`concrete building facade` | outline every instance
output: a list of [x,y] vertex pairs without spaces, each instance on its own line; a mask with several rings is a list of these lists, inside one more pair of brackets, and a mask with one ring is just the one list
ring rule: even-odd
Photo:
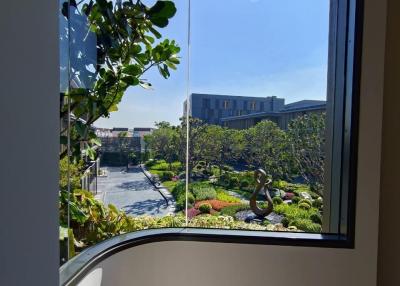
[[[264,120],[269,120],[274,122],[282,129],[287,129],[289,122],[299,116],[310,113],[321,113],[326,111],[326,101],[314,100],[304,100],[284,105],[286,99],[274,97],[276,96],[261,98],[263,97],[253,97],[235,96],[208,94],[191,94],[190,99],[189,113],[191,117],[198,118],[208,124],[213,124],[236,129],[245,129],[251,127]],[[184,116],[186,113],[186,100],[184,103]]]
[[[222,125],[222,118],[246,115],[263,112],[277,112],[284,107],[284,99],[275,97],[276,96],[261,98],[263,97],[251,97],[227,95],[203,94],[194,93],[190,95],[190,101],[189,112],[192,117],[198,118],[209,124]],[[184,106],[184,115],[186,110],[186,100]]]

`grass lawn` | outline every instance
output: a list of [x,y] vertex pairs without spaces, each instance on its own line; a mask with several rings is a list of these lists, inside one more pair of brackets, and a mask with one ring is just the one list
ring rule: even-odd
[[172,189],[180,182],[178,181],[164,181],[166,182],[162,182],[162,185],[170,191],[168,192],[172,192]]

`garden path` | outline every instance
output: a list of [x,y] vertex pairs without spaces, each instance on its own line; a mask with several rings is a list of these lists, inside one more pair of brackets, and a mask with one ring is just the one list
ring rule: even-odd
[[138,216],[136,215],[164,216],[170,213],[166,200],[163,197],[158,190],[156,190],[143,173],[139,167],[134,167],[129,169],[129,172],[125,172],[125,167],[107,167],[107,176],[103,177],[98,177],[98,193],[95,197],[102,201],[105,205],[112,204],[126,212],[129,215]]

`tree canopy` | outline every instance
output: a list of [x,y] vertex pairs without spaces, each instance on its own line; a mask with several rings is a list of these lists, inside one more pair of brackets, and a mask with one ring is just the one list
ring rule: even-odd
[[[282,130],[272,121],[263,121],[252,127],[245,130],[231,129],[215,125],[206,125],[200,119],[190,118],[189,139],[189,171],[200,162],[204,162],[207,167],[216,166],[221,169],[225,166],[241,166],[251,170],[262,168],[275,180],[281,179],[288,180],[301,176],[315,191],[320,192],[323,185],[325,152],[324,148],[325,114],[312,114],[300,116],[290,123],[288,130]],[[186,159],[186,120],[182,119],[180,126],[172,126],[166,122],[158,123],[156,131],[146,137],[149,149],[155,158],[164,159],[170,163],[178,159],[184,166]]]

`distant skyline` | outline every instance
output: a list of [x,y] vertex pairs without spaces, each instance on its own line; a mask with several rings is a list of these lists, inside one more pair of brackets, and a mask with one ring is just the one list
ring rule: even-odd
[[[307,99],[314,100],[326,100],[329,17],[329,0],[305,0],[301,1],[285,0],[192,0],[191,19],[191,70],[190,92],[264,97],[273,96],[285,98],[286,103]],[[187,38],[188,0],[175,0],[178,11],[167,28],[159,30],[165,38],[175,39],[181,47],[181,63],[168,80],[163,79],[154,69],[143,76],[152,83],[154,89],[149,91],[136,87],[128,89],[119,107],[119,111],[112,113],[109,119],[99,119],[94,126],[107,128],[118,127],[154,127],[154,122],[167,121],[177,125],[182,114],[183,103],[186,98],[187,56]],[[145,3],[154,3],[154,1],[148,0]]]

